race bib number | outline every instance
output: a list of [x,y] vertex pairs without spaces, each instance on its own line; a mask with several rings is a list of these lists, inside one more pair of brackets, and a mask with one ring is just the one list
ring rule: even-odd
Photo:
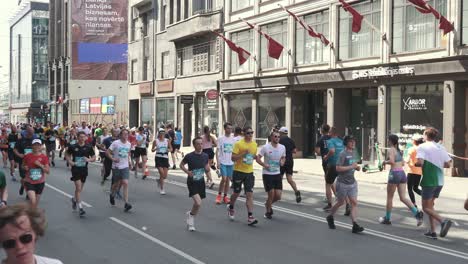
[[199,181],[204,179],[205,169],[203,168],[199,168],[201,169],[195,169],[192,171],[193,175],[193,179],[196,181]]
[[50,136],[49,141],[53,142],[57,139],[55,137],[51,137]]
[[162,146],[160,147],[159,148],[159,152],[164,154],[167,153],[167,147],[166,146]]
[[245,155],[243,159],[243,162],[248,165],[252,165],[253,163],[254,157],[255,156],[249,153]]
[[233,149],[233,144],[231,144],[225,143],[223,147],[224,151],[224,153],[232,153]]
[[269,162],[268,163],[269,167],[268,171],[272,172],[279,171],[280,169],[280,163],[279,161],[269,160]]
[[32,149],[28,148],[24,150],[24,153],[27,154],[32,153]]
[[75,140],[71,140],[70,143],[72,145],[76,144],[77,141]]
[[10,142],[9,145],[11,149],[15,148],[16,142]]
[[119,148],[118,154],[119,158],[123,159],[128,158],[128,154],[129,150],[128,148]]
[[75,167],[85,167],[86,165],[86,161],[85,157],[75,157]]
[[42,169],[30,169],[30,176],[31,180],[36,181],[41,179],[42,177]]

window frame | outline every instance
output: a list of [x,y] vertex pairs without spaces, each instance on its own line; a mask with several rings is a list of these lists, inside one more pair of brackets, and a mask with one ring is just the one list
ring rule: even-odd
[[[259,67],[261,71],[277,69],[283,69],[288,67],[288,55],[289,55],[287,51],[283,50],[281,56],[278,60],[271,58],[268,54],[268,46],[267,41],[268,41],[265,37],[260,35],[260,49],[259,60],[260,62]],[[280,44],[287,49],[288,45],[288,18],[283,20],[277,21],[260,26],[260,30],[267,34]],[[281,24],[281,32],[276,33],[271,33],[269,27],[273,27],[276,24]],[[276,37],[281,34],[281,41]],[[267,65],[268,66],[264,67],[264,59]],[[273,62],[274,65],[272,66],[269,65]],[[281,65],[277,66],[280,62],[281,60]],[[286,41],[286,43],[283,42]]]
[[[230,38],[233,42],[252,54],[252,57],[254,52],[253,53],[255,39],[254,30],[252,29],[246,29],[234,32],[230,33]],[[230,58],[229,73],[231,75],[242,74],[247,73],[251,73],[254,71],[254,67],[252,62],[250,59],[243,64],[245,65],[240,66],[238,61],[237,54],[231,50],[230,50],[226,43],[225,45],[225,49],[229,49]],[[246,33],[244,32],[248,32],[249,36],[250,37],[244,40],[241,40],[242,42],[247,41],[249,42],[249,47],[247,48],[245,47],[246,45],[239,44],[239,34],[242,33]],[[244,71],[239,72],[240,67],[245,67],[246,63],[248,65],[247,69]],[[235,67],[236,71],[234,73],[233,69],[235,65]]]
[[[295,66],[303,66],[321,64],[330,62],[330,50],[328,46],[323,45],[320,39],[309,36],[306,30],[302,26],[295,22],[295,32],[296,36],[295,40],[295,45],[296,50],[295,54]],[[301,17],[305,21],[307,25],[311,26],[315,31],[324,35],[328,40],[330,36],[330,18],[331,18],[329,9],[324,9],[319,11],[303,15]],[[307,40],[311,41],[311,44],[316,43],[322,45],[322,60],[309,63],[305,63],[306,53],[306,46]],[[324,14],[327,13],[327,20],[323,20],[319,23],[307,23],[307,17],[316,15],[320,14]],[[303,48],[302,54],[304,63],[299,64],[298,53],[299,47]],[[303,33],[303,46],[299,45],[298,37],[301,32]],[[325,27],[326,24],[326,35],[324,32],[317,29],[319,25],[323,30]],[[317,53],[317,49],[313,49],[311,48],[312,52]]]

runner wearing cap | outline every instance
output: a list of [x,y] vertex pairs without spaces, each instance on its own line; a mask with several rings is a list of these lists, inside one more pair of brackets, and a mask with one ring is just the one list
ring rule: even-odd
[[24,137],[20,137],[22,138],[16,143],[13,151],[17,159],[16,162],[20,165],[19,170],[19,172],[21,180],[21,184],[19,192],[20,195],[23,195],[24,191],[24,178],[26,177],[26,173],[22,165],[23,159],[25,155],[32,152],[32,142],[34,138],[34,130],[29,124],[25,130]]
[[91,144],[86,144],[87,137],[84,131],[80,131],[78,134],[78,143],[73,145],[69,146],[66,153],[66,158],[69,165],[70,163],[72,176],[70,180],[74,182],[75,188],[74,197],[71,198],[72,204],[72,209],[76,210],[77,204],[79,208],[79,215],[82,216],[86,214],[82,206],[81,199],[81,193],[84,187],[88,174],[88,163],[96,160],[94,149]]
[[32,142],[32,152],[25,154],[22,163],[22,167],[25,172],[24,185],[30,202],[32,207],[37,207],[38,204],[45,185],[46,174],[49,174],[50,170],[49,165],[49,161],[48,156],[42,153],[42,141],[39,139],[33,139]]
[[166,194],[164,187],[164,182],[167,177],[169,168],[169,160],[168,153],[172,151],[172,148],[170,144],[170,140],[165,137],[165,130],[161,127],[158,132],[158,137],[153,141],[152,148],[152,152],[156,152],[155,159],[155,165],[159,173],[159,179],[157,180],[161,196]]
[[[134,150],[135,166],[134,168],[135,172],[134,171],[135,175],[136,178],[138,174],[137,175],[138,168],[141,168],[143,173],[144,172],[146,166],[147,160],[147,143],[146,136],[144,133],[144,129],[143,127],[139,127],[136,134],[135,139],[135,152]],[[147,177],[143,174],[143,179]],[[140,163],[140,159],[141,157],[141,161]]]
[[279,143],[280,144],[286,147],[286,159],[284,164],[280,169],[282,177],[285,173],[288,182],[294,191],[296,198],[296,203],[300,203],[302,199],[300,191],[299,191],[295,182],[292,178],[293,174],[293,169],[294,165],[293,154],[295,154],[297,149],[295,143],[288,135],[288,129],[285,127],[281,127],[279,130],[281,137]]

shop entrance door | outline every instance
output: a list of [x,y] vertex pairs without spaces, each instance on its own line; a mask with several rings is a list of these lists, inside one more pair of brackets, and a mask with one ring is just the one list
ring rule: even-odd
[[135,100],[129,100],[129,126],[132,127],[138,127],[140,123],[139,122],[139,100],[137,99]]
[[190,146],[191,144],[192,124],[192,112],[193,104],[183,104],[183,146]]
[[315,146],[321,136],[320,133],[321,126],[326,123],[326,90],[317,90],[315,91],[311,91],[306,93],[305,113],[307,113],[305,116],[305,135],[306,135],[305,139],[304,151],[305,157],[309,157],[311,158],[315,157]]
[[347,129],[347,134],[351,134],[355,136],[357,141],[356,147],[363,160],[373,162],[375,159],[374,145],[376,141],[377,121],[377,97],[378,95],[376,87],[371,87],[369,88],[360,88],[352,89],[350,100],[351,100],[350,125]]

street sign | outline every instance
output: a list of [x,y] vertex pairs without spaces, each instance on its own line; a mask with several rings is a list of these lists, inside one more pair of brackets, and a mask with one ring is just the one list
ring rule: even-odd
[[181,95],[180,98],[180,103],[183,104],[193,104],[193,95]]

